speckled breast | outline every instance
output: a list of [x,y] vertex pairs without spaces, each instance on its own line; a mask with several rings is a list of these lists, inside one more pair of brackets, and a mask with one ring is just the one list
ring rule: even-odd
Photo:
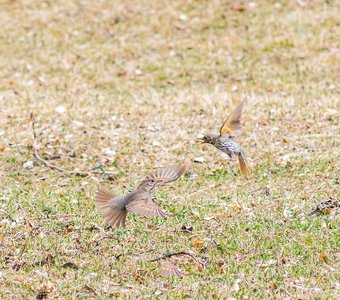
[[219,138],[218,142],[216,145],[217,148],[228,155],[239,154],[242,150],[241,146],[232,138],[227,137],[225,138]]

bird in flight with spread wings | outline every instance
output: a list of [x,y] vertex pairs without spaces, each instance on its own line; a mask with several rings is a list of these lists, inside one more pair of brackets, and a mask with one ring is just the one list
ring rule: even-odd
[[242,134],[242,130],[240,120],[245,102],[246,101],[242,101],[232,112],[222,125],[220,129],[220,135],[211,135],[213,134],[206,135],[202,138],[198,138],[204,143],[208,143],[211,144],[224,153],[228,155],[231,160],[234,155],[238,156],[240,170],[243,175],[247,175],[250,172],[243,148],[240,145],[234,138]]
[[153,194],[156,187],[161,186],[165,184],[176,180],[184,173],[186,168],[185,165],[177,165],[160,169],[148,175],[135,190],[126,195],[120,196],[115,196],[108,192],[102,189],[98,190],[95,196],[95,202],[98,209],[102,211],[104,219],[113,227],[120,228],[124,228],[125,227],[127,212],[132,213],[146,217],[151,218],[158,216],[165,218],[167,213],[152,201]]

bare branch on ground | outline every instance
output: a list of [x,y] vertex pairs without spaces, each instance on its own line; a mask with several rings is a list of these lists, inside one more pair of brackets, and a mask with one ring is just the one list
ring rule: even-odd
[[117,175],[117,172],[100,171],[90,170],[86,171],[74,170],[67,170],[63,168],[54,165],[50,163],[42,157],[41,156],[39,152],[37,144],[38,142],[39,137],[41,136],[43,132],[46,128],[43,128],[38,134],[36,130],[35,122],[35,118],[33,114],[32,112],[30,116],[33,134],[33,154],[36,159],[42,163],[47,167],[53,170],[55,170],[62,173],[73,175],[85,176],[92,175]]

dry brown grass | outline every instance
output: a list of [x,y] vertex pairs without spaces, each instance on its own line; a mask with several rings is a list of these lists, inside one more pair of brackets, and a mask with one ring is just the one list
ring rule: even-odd
[[[339,138],[338,91],[339,29],[337,25],[338,5],[331,1],[241,2],[237,5],[232,1],[153,1],[2,1],[0,9],[0,175],[1,179],[0,202],[0,299],[32,299],[46,291],[48,299],[165,298],[223,298],[334,299],[339,296],[339,219],[336,215],[307,216],[317,203],[329,197],[338,198]],[[150,220],[130,215],[127,230],[113,230],[107,227],[94,206],[93,195],[99,184],[120,195],[134,187],[152,169],[183,161],[191,165],[187,176],[157,192],[158,201],[171,214],[167,220]],[[243,117],[244,133],[239,140],[245,148],[253,172],[249,178],[233,175],[213,147],[196,145],[195,137],[217,130],[224,118],[243,97],[248,101]],[[44,158],[60,157],[49,162],[70,170],[86,170],[98,167],[118,173],[116,177],[102,176],[76,177],[51,170],[33,158],[30,112],[36,116],[37,129],[46,128],[41,136],[40,151]],[[159,265],[148,261],[169,252],[188,251],[207,265],[204,269],[189,257],[173,257],[172,261],[187,274],[182,278],[159,278]],[[196,157],[203,157],[204,163],[194,163]],[[193,227],[192,232],[182,230],[182,226]]]

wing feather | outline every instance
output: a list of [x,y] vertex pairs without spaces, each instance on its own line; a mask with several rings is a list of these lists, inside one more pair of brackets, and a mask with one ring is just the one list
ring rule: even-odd
[[120,196],[116,197],[110,193],[102,189],[99,189],[95,196],[96,207],[97,206],[99,210],[103,212],[103,217],[107,223],[114,227],[125,227],[125,223],[127,212],[124,206],[128,199],[124,196]]
[[156,171],[147,176],[146,180],[151,180],[151,179],[165,183],[171,182],[176,180],[185,172],[186,168],[186,166],[182,164],[178,164],[180,165],[169,166],[171,167],[162,168]]
[[147,217],[148,218],[152,218],[158,216],[160,216],[164,218],[166,217],[166,212],[164,211],[151,200],[151,195],[147,194],[138,194],[135,199],[130,202],[126,205],[126,208],[128,212]]
[[220,129],[220,135],[238,136],[238,135],[242,134],[242,130],[240,122],[240,120],[242,113],[243,108],[245,104],[245,101],[242,101],[232,112],[222,125]]

